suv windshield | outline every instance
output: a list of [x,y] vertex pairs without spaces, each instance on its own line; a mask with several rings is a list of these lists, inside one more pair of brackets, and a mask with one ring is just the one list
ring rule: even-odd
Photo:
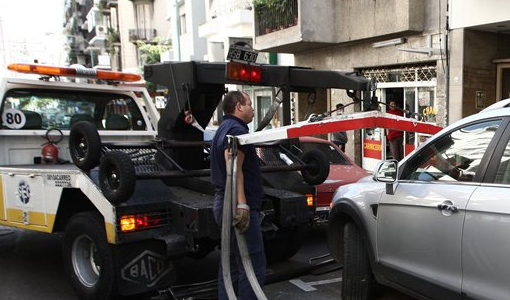
[[83,92],[55,90],[16,89],[8,92],[2,104],[2,129],[44,129],[55,128],[63,130],[70,129],[73,124],[78,121],[88,121],[92,123],[100,130],[145,130],[146,126],[141,113],[134,99],[126,95],[120,94]]

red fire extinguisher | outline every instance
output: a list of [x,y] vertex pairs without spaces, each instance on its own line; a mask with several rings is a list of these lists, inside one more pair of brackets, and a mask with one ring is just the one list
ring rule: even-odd
[[44,138],[48,141],[43,145],[42,152],[42,157],[43,163],[49,164],[58,162],[58,149],[56,145],[63,139],[63,134],[60,129],[53,128],[46,131]]

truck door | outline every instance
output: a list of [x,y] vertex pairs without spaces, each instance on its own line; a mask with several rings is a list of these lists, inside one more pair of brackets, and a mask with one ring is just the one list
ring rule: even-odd
[[2,176],[4,188],[4,200],[6,208],[6,216],[8,222],[13,223],[12,225],[23,227],[25,225],[41,226],[46,227],[47,225],[47,221],[43,189],[43,177],[39,175],[29,174],[20,174],[4,173]]

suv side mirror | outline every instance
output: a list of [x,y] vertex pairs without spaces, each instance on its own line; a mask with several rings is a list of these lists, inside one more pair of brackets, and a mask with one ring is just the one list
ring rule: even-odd
[[394,194],[393,184],[397,181],[398,167],[398,161],[394,160],[389,160],[387,161],[381,161],[376,167],[374,173],[374,180],[378,182],[386,182],[386,194]]

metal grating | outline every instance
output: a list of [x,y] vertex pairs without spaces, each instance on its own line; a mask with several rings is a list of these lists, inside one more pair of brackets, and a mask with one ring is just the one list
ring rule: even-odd
[[437,74],[436,71],[436,64],[414,64],[412,65],[403,65],[386,67],[370,68],[360,69],[362,75],[368,78],[375,78],[378,83],[385,82],[413,82],[436,81]]
[[282,166],[286,165],[284,161],[280,158],[280,153],[282,152],[278,149],[280,148],[272,147],[256,147],[256,152],[264,166]]

